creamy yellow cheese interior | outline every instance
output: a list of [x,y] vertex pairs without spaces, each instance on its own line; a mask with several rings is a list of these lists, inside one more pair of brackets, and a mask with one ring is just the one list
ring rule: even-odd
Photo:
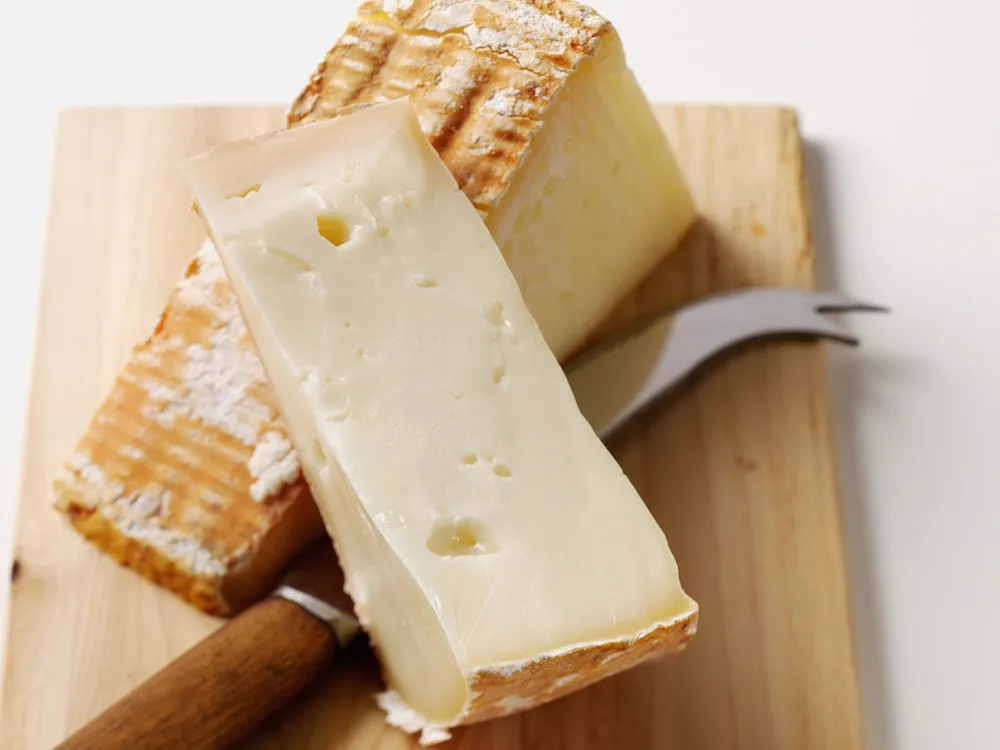
[[561,360],[578,349],[601,320],[679,242],[695,217],[694,205],[661,128],[625,60],[619,36],[610,33],[603,39],[595,56],[584,59],[555,100],[508,192],[487,215],[486,223],[513,271],[528,306],[554,352]]
[[[509,674],[543,657],[592,644],[622,641],[690,615],[695,605],[683,592],[666,538],[625,475],[581,414],[560,365],[544,339],[491,233],[424,136],[406,98],[337,118],[220,147],[188,162],[187,173],[297,445],[301,463],[338,549],[358,612],[380,653],[389,686],[429,723],[456,724],[473,697],[468,686],[485,670]],[[561,252],[554,236],[547,252]],[[594,249],[613,255],[613,246]]]

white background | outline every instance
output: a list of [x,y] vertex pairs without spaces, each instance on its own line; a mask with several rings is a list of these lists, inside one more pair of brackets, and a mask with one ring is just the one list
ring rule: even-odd
[[[1000,14],[991,0],[820,0],[593,1],[617,25],[646,94],[658,102],[771,102],[798,106],[810,148],[810,170],[825,285],[892,306],[892,316],[854,321],[864,348],[834,354],[834,371],[844,493],[844,513],[863,692],[872,748],[996,750],[1000,743],[1000,447],[995,431],[1000,415],[1000,60]],[[217,2],[123,3],[101,0],[63,5],[36,1],[4,4],[0,14],[1,191],[0,358],[0,562],[9,558],[44,230],[55,108],[79,104],[289,103],[351,16],[355,0],[269,3]]]

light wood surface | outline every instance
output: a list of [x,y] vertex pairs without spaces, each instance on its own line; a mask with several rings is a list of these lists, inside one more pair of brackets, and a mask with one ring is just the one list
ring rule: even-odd
[[[532,712],[456,732],[452,746],[467,750],[704,748],[853,750],[863,744],[850,626],[823,343],[771,343],[735,356],[618,436],[612,448],[663,527],[678,559],[685,587],[701,604],[700,631],[686,654],[663,663],[642,667]],[[68,110],[60,118],[16,554],[21,568],[14,585],[0,731],[2,748],[41,750],[52,747],[220,624],[104,557],[63,524],[49,506],[51,480],[135,342],[147,333],[171,288],[204,236],[176,170],[179,159],[215,143],[282,125],[282,111],[274,107]],[[814,262],[802,151],[795,113],[772,108],[686,107],[659,110],[704,218],[681,248],[620,310],[606,328],[710,291],[752,285],[814,286]],[[362,652],[340,663],[249,744],[251,748],[415,748],[414,740],[385,727],[370,695],[380,684],[371,656]]]

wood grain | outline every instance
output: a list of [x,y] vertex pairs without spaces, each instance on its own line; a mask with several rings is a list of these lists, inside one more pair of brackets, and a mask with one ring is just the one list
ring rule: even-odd
[[[862,738],[843,556],[823,343],[774,343],[752,349],[724,363],[616,438],[613,450],[664,528],[678,559],[684,584],[701,605],[700,633],[682,657],[631,671],[532,712],[459,731],[449,746],[465,750],[559,748],[642,750],[646,748],[781,750],[861,748]],[[145,334],[203,235],[176,170],[178,160],[213,144],[281,125],[282,111],[276,107],[68,110],[60,119],[17,552],[22,567],[13,591],[0,746],[14,750],[50,748],[221,624],[106,559],[63,525],[49,507],[51,479],[134,343]],[[608,321],[605,332],[643,314],[720,289],[767,284],[812,287],[814,263],[800,136],[793,111],[761,107],[684,107],[659,110],[703,217],[682,248]],[[380,684],[371,654],[361,652],[333,669],[246,745],[251,748],[415,748],[414,740],[385,727],[370,695]]]

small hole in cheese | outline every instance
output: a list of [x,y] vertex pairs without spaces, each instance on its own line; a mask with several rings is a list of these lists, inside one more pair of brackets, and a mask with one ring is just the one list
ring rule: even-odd
[[496,384],[501,384],[504,380],[506,376],[506,368],[503,366],[498,366],[493,369],[492,376],[493,382]]
[[492,541],[481,523],[472,519],[460,518],[452,520],[442,520],[435,523],[427,540],[427,548],[433,553],[442,557],[452,557],[467,556],[492,553],[498,550],[496,544]]
[[498,328],[505,325],[506,321],[503,304],[499,301],[495,301],[491,307],[487,314],[487,318],[491,325]]
[[462,459],[463,463],[467,465],[475,465],[478,461],[478,457],[473,454],[467,454]]
[[319,214],[317,217],[317,226],[319,234],[330,243],[338,247],[350,240],[351,231],[346,221],[340,216],[333,214]]
[[418,277],[413,282],[415,286],[422,288],[434,288],[439,286],[440,284],[438,280],[434,278],[424,277]]
[[502,463],[497,463],[499,464],[494,465],[493,470],[494,474],[499,477],[508,478],[512,476],[512,473],[509,467]]

